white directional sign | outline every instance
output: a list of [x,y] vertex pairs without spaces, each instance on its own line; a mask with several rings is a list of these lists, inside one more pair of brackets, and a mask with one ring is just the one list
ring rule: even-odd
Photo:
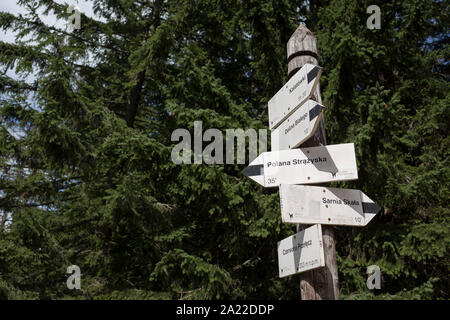
[[324,251],[323,247],[321,225],[316,224],[312,226],[278,242],[279,277],[283,277],[298,273],[299,273],[325,266]]
[[271,133],[271,143],[272,151],[291,149],[295,148],[312,136],[317,129],[324,110],[324,106],[312,100],[309,100],[302,105],[275,129]]
[[268,102],[269,128],[273,129],[280,125],[282,121],[295,111],[302,104],[311,97],[319,81],[322,70],[320,67],[310,64],[305,64]]
[[241,172],[250,178],[265,187],[275,187],[281,184],[309,184],[358,179],[356,160],[354,146],[353,142],[347,144],[343,144],[323,146],[276,151],[262,153],[246,168]]
[[282,221],[286,223],[312,224],[316,223],[334,225],[361,226],[367,225],[381,209],[377,204],[376,204],[360,190],[350,189],[344,189],[299,185],[288,185],[282,184],[280,187],[280,200]]

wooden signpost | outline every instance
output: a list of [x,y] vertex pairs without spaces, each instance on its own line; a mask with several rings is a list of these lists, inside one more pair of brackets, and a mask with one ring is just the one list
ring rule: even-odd
[[[324,225],[322,228],[323,245],[324,249],[325,267],[305,272],[300,274],[301,300],[339,300],[339,283],[336,256],[335,239],[333,226]],[[292,77],[303,65],[308,64],[318,65],[317,42],[313,34],[304,25],[300,25],[290,38],[287,44],[288,76]],[[317,130],[311,138],[302,144],[302,147],[309,147],[322,145],[326,145],[326,138],[323,117]],[[316,101],[321,104],[322,102],[320,90],[320,84],[318,84],[312,97]],[[297,224],[297,231],[300,231],[305,225]]]
[[[301,25],[288,40],[287,48],[289,81],[280,89],[268,103],[269,123],[272,141],[272,151],[262,153],[243,170],[244,174],[264,187],[275,187],[279,185],[282,222],[297,224],[297,233],[283,240],[278,243],[279,275],[283,277],[300,273],[301,299],[306,300],[339,299],[339,286],[333,225],[364,226],[382,209],[360,190],[330,188],[322,185],[329,182],[358,179],[354,143],[326,145],[323,115],[324,107],[321,100],[319,80],[323,68],[318,67],[316,39],[305,26]],[[321,186],[312,186],[308,184],[321,184]]]

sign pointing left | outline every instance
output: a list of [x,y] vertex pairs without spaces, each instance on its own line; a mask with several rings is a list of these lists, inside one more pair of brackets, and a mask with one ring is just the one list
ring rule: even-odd
[[241,172],[250,178],[265,187],[275,187],[281,184],[309,184],[358,179],[355,152],[353,143],[343,144],[323,146],[267,152],[261,154],[247,167]]

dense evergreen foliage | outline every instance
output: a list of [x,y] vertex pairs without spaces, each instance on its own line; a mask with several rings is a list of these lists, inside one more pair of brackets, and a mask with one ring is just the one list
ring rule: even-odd
[[[97,21],[82,14],[81,29],[69,31],[45,25],[36,12],[48,12],[66,20],[68,7],[49,0],[18,0],[30,14],[21,16],[0,12],[0,29],[17,31],[16,43],[0,43],[0,298],[175,299],[254,298],[299,299],[299,278],[278,279],[276,242],[293,233],[296,227],[281,223],[278,190],[265,190],[240,174],[245,165],[174,165],[171,160],[171,133],[177,128],[193,129],[194,120],[203,120],[203,130],[210,128],[268,128],[267,102],[287,80],[286,42],[301,21],[317,36],[321,65],[324,69],[321,80],[328,144],[355,142],[360,180],[334,185],[361,189],[385,209],[366,228],[336,227],[338,263],[342,298],[449,299],[449,252],[450,110],[448,49],[449,9],[445,1],[404,0],[387,3],[381,1],[333,0],[329,1],[229,0],[93,0]],[[382,268],[382,289],[373,293],[366,288],[366,268],[373,263]],[[66,267],[76,263],[82,271],[82,290],[72,292],[66,288]],[[381,30],[368,30],[366,7],[378,3],[381,9]],[[7,76],[7,69],[14,69],[22,78]],[[22,79],[33,73],[32,82]]]

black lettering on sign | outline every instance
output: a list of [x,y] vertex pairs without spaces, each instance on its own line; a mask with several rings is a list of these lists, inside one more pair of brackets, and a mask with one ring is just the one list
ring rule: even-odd
[[338,199],[330,199],[323,197],[322,200],[323,204],[332,204],[343,205],[341,204],[352,206],[359,206],[360,204],[358,200]]
[[325,162],[327,161],[327,158],[325,157],[316,157],[318,158],[306,159],[293,159],[293,165],[304,164],[314,163]]
[[267,167],[274,167],[283,166],[287,166],[291,165],[290,161],[268,161],[267,163]]
[[345,205],[354,206],[358,206],[360,205],[359,201],[355,200],[353,200],[343,199]]
[[303,76],[294,86],[289,89],[289,94],[293,92],[304,80],[305,82],[305,76]]
[[326,204],[338,204],[338,205],[342,204],[342,201],[339,199],[330,199],[323,197],[325,198],[322,198],[323,203]]

